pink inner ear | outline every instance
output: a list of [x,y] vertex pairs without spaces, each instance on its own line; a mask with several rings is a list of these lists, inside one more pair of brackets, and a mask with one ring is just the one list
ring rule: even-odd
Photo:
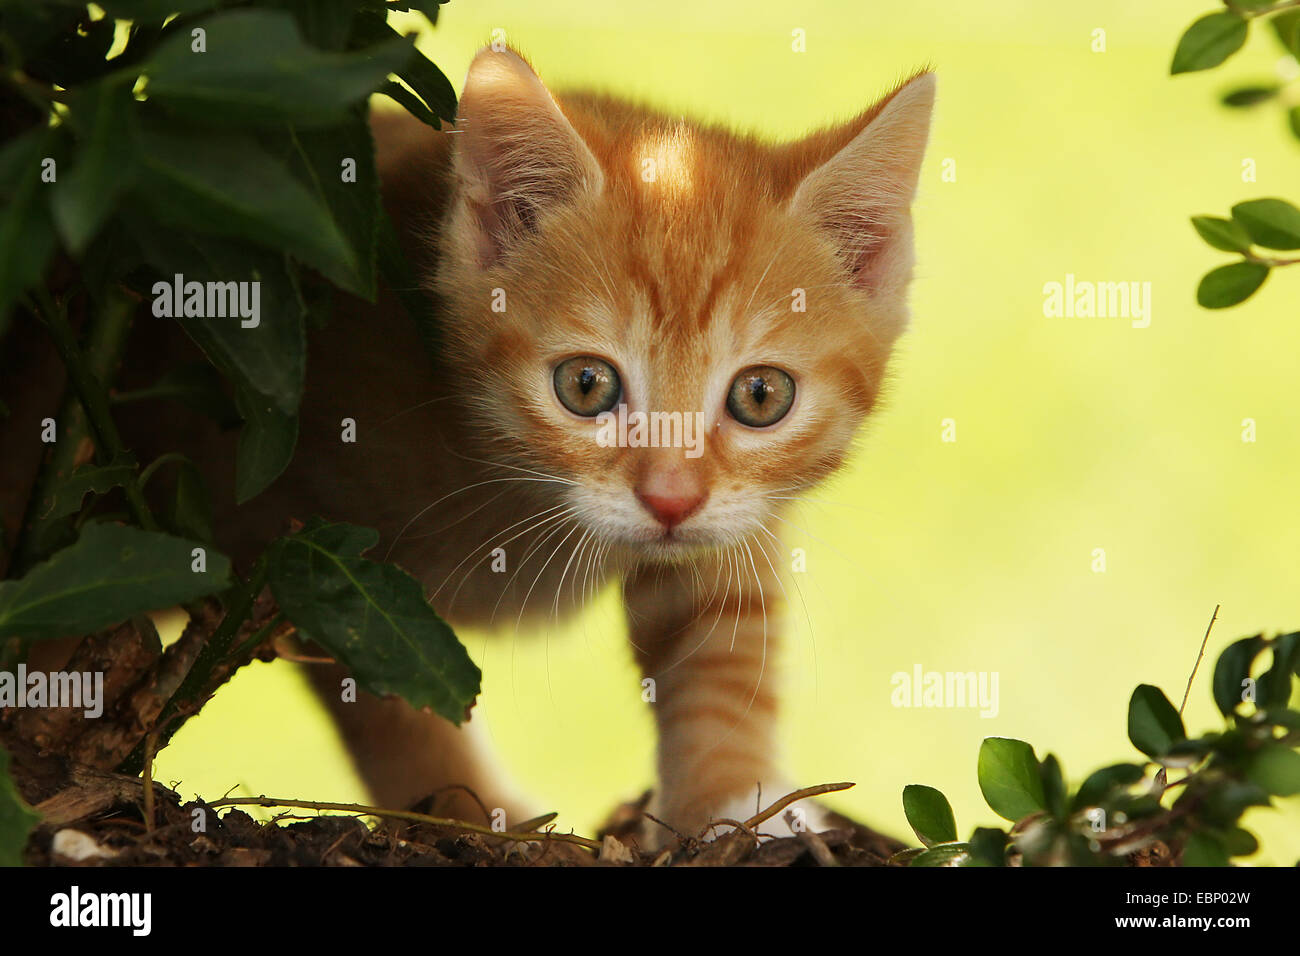
[[822,225],[833,237],[837,251],[856,287],[871,288],[876,267],[887,245],[892,231],[898,223],[884,221],[887,210],[870,207],[860,209],[839,208],[822,218]]

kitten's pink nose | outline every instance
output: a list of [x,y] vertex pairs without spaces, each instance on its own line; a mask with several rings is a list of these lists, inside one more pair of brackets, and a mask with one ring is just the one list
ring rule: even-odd
[[701,505],[705,497],[703,493],[679,496],[666,496],[638,493],[639,500],[655,518],[669,530],[683,521]]
[[668,530],[681,523],[703,504],[707,496],[707,492],[695,476],[687,472],[673,471],[665,473],[651,473],[636,489],[636,495],[646,509]]

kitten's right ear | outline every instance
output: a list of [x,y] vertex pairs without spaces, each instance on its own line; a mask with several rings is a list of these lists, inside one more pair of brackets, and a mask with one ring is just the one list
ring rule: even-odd
[[572,198],[584,190],[600,190],[604,178],[598,162],[529,64],[512,50],[482,49],[472,62],[459,103],[455,134],[455,166],[461,181],[465,216],[459,217],[458,228],[469,233],[458,238],[471,244],[479,263],[485,267],[498,261],[517,241],[535,230],[540,213],[549,206]]

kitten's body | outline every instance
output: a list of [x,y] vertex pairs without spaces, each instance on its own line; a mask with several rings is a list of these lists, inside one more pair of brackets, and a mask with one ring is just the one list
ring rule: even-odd
[[[567,613],[614,575],[622,575],[633,653],[655,686],[659,779],[656,814],[683,831],[715,818],[752,815],[758,785],[769,798],[785,791],[773,754],[775,700],[770,671],[781,629],[782,511],[790,498],[835,470],[876,397],[891,344],[905,323],[904,293],[911,262],[909,206],[928,126],[933,81],[924,73],[855,120],[779,148],[599,97],[562,97],[562,112],[518,56],[484,51],[470,70],[456,132],[436,132],[404,116],[377,117],[374,124],[387,205],[398,221],[410,257],[429,275],[441,300],[443,353],[432,366],[406,313],[387,295],[375,306],[350,307],[312,337],[298,453],[289,471],[264,494],[218,521],[224,547],[247,559],[291,516],[319,514],[380,529],[379,549],[425,582],[434,605],[453,625],[527,630],[537,616]],[[395,700],[340,703],[337,667],[309,667],[378,803],[402,807],[452,783],[470,786],[490,806],[521,809],[459,729]],[[552,381],[554,362],[571,355],[603,357],[617,368],[628,408],[703,414],[707,437],[698,459],[677,448],[606,448],[598,444],[592,424],[560,406]],[[791,374],[798,395],[784,419],[760,430],[730,417],[724,400],[732,377],[749,366],[775,366]],[[234,437],[208,431],[190,449],[209,475],[230,476]],[[452,791],[441,809],[477,818],[477,805]],[[144,446],[168,431],[155,415],[133,438]],[[343,418],[357,420],[357,443],[339,440]],[[504,548],[507,572],[493,571],[492,548]],[[230,502],[233,489],[217,485],[215,499]]]

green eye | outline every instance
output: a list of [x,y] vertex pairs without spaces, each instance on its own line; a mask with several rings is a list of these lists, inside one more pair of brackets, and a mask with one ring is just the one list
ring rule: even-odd
[[593,417],[614,407],[621,395],[621,383],[617,373],[611,364],[602,359],[591,356],[579,356],[562,361],[554,370],[553,383],[557,397],[568,410],[580,416]]
[[795,395],[795,384],[790,375],[779,369],[769,366],[754,366],[744,370],[734,379],[728,395],[727,404],[728,411],[739,422],[750,427],[759,428],[771,425],[782,419],[792,406]]

